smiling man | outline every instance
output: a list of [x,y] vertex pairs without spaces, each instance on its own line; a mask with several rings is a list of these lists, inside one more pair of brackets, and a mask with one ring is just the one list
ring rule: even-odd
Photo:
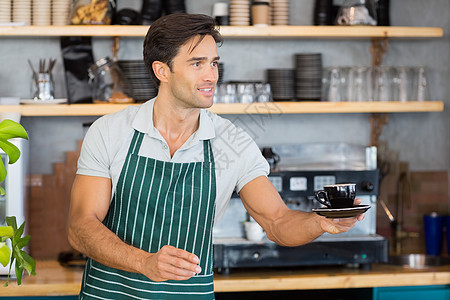
[[237,190],[248,212],[265,230],[270,239],[282,245],[293,246],[308,243],[325,232],[336,234],[350,230],[363,216],[333,221],[312,213],[289,210],[267,177],[269,170],[267,162],[250,136],[230,122],[204,109],[211,106],[218,78],[218,56],[217,46],[222,40],[212,18],[204,15],[175,14],[163,17],[152,24],[144,41],[144,61],[159,89],[156,97],[139,106],[131,106],[120,112],[102,117],[91,126],[84,140],[78,164],[77,175],[73,186],[69,225],[69,240],[74,248],[88,256],[80,294],[80,299],[214,299],[212,245],[212,230],[214,222],[223,215],[233,191]]

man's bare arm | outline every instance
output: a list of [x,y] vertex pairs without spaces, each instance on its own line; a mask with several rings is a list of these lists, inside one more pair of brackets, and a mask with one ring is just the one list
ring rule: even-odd
[[161,281],[170,279],[179,280],[185,280],[199,272],[198,259],[194,254],[169,246],[165,246],[157,253],[149,253],[125,243],[102,223],[109,209],[111,193],[111,180],[107,178],[81,175],[77,175],[73,184],[71,204],[69,218],[69,241],[72,247],[104,265],[126,271],[140,273],[155,281]]
[[[316,214],[293,210],[288,208],[268,178],[263,175],[251,181],[242,188],[239,194],[245,207],[249,213],[265,230],[269,239],[281,245],[288,246],[295,246],[304,244],[313,240],[325,232],[335,234],[347,231],[354,226],[357,220],[362,220],[364,216],[360,215],[358,218],[332,219],[327,219]],[[358,199],[355,203],[361,202]]]

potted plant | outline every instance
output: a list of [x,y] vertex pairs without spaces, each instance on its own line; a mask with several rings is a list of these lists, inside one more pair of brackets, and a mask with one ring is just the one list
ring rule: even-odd
[[[9,263],[9,272],[6,282],[4,286],[8,286],[10,276],[13,263],[15,262],[15,272],[17,280],[17,284],[20,285],[24,270],[26,270],[30,277],[35,275],[35,260],[22,249],[27,246],[30,240],[30,235],[22,236],[25,228],[25,222],[23,222],[19,228],[17,225],[15,216],[6,216],[6,226],[0,226],[0,262],[5,268]],[[8,119],[4,119],[0,124],[0,147],[6,154],[9,158],[8,164],[14,164],[20,157],[20,151],[15,145],[8,141],[10,138],[20,138],[29,139],[26,130],[18,123]],[[2,160],[0,158],[0,182],[4,181],[7,175],[7,172]],[[5,190],[0,186],[0,195],[5,195]],[[7,243],[8,239],[10,241],[11,249]]]

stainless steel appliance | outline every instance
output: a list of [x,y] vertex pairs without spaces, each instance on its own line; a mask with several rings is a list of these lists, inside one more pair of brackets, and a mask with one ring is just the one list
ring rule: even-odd
[[376,234],[376,204],[379,187],[379,173],[376,167],[376,148],[344,144],[315,144],[313,145],[283,145],[273,146],[273,151],[281,157],[276,169],[272,171],[269,177],[287,205],[292,209],[304,211],[309,211],[322,205],[314,199],[314,192],[323,188],[327,184],[353,182],[357,184],[357,198],[362,198],[362,204],[367,204],[372,206],[366,213],[366,217],[348,232],[336,235],[325,234],[308,244],[296,247],[285,247],[277,245],[266,238],[257,242],[246,240],[242,223],[248,216],[237,194],[230,201],[229,207],[222,218],[216,225],[214,231],[214,266],[220,272],[228,272],[233,268],[272,267],[290,267],[320,265],[343,265],[366,268],[370,268],[372,263],[386,262],[388,257],[388,245],[386,239]]

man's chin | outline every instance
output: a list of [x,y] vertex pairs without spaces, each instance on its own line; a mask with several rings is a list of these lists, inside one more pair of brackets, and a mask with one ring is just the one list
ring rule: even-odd
[[213,103],[213,101],[211,101],[211,102],[206,104],[205,107],[201,107],[206,109],[212,107]]
[[205,109],[210,108],[213,104],[213,98],[210,99],[208,98],[204,99],[201,99],[203,100],[199,102],[199,106],[201,106],[198,108],[202,108]]

